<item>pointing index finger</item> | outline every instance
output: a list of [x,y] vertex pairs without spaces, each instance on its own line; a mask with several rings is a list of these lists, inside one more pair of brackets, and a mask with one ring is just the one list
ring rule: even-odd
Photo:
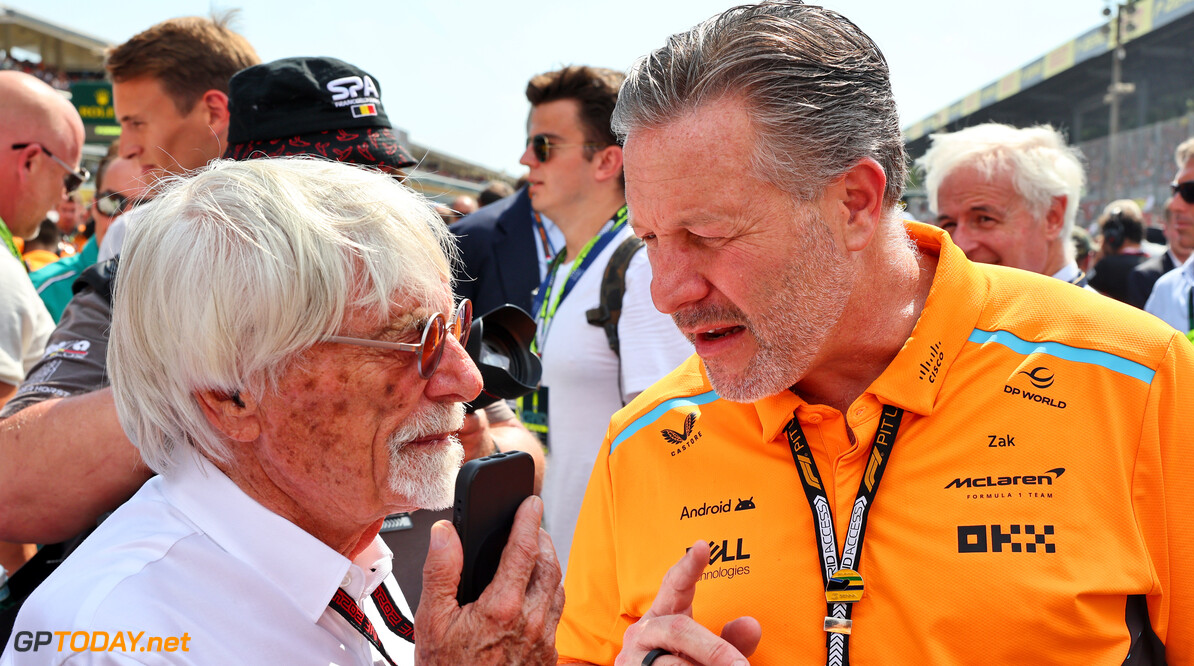
[[692,617],[692,603],[695,596],[695,584],[700,578],[708,563],[709,549],[708,543],[701,539],[695,543],[676,564],[672,566],[664,576],[660,589],[650,609],[643,617],[655,617],[681,614]]

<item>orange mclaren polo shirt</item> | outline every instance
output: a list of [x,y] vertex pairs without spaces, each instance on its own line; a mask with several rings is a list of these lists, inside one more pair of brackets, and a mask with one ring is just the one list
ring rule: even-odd
[[[561,662],[613,663],[626,628],[648,610],[665,573],[697,538],[710,543],[711,560],[696,588],[694,618],[717,634],[727,621],[746,614],[760,620],[763,635],[752,664],[826,664],[825,602],[816,526],[783,428],[795,413],[809,443],[834,516],[839,553],[884,404],[906,410],[871,509],[857,569],[864,581],[864,596],[852,609],[851,664],[1146,664],[1165,649],[1170,663],[1193,663],[1194,508],[1188,502],[1194,482],[1194,345],[1146,313],[1046,276],[969,262],[942,230],[908,224],[921,252],[941,257],[928,300],[911,337],[890,365],[845,414],[785,392],[747,405],[718,398],[695,356],[614,416],[591,478],[574,540],[566,582],[567,602],[557,636]],[[858,445],[850,445],[845,428],[852,428]]]

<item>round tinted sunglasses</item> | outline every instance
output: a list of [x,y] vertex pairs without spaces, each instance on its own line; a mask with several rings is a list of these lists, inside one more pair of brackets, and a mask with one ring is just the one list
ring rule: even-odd
[[536,158],[540,162],[547,162],[551,157],[552,151],[556,149],[576,146],[583,147],[594,147],[601,148],[605,145],[593,142],[587,142],[575,144],[554,143],[546,134],[537,134],[527,138],[527,146],[531,147]]
[[435,313],[428,321],[423,330],[420,343],[416,344],[386,342],[368,339],[340,336],[327,337],[327,342],[349,344],[407,352],[417,354],[417,365],[419,376],[424,379],[429,379],[438,367],[446,344],[446,339],[449,334],[456,338],[462,346],[466,344],[472,321],[472,303],[467,299],[462,299],[451,319],[447,320],[442,313]]
[[1185,181],[1183,182],[1175,183],[1171,184],[1171,189],[1172,193],[1179,196],[1188,204],[1194,204],[1194,181]]

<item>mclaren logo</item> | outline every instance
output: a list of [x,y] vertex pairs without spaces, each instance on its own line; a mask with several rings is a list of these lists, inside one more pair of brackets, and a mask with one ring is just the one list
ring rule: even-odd
[[682,432],[666,428],[661,429],[660,433],[665,441],[674,446],[671,454],[673,457],[684,452],[694,445],[702,436],[701,432],[695,429],[697,418],[697,412],[693,411],[685,417],[682,428]]
[[959,488],[975,488],[1022,485],[1050,485],[1065,472],[1065,468],[1053,468],[1040,475],[1019,475],[994,477],[990,476],[978,477],[957,478],[946,485],[944,489]]
[[1054,383],[1055,377],[1054,373],[1044,366],[1034,368],[1031,372],[1025,371],[1021,371],[1017,374],[1027,375],[1033,385],[1038,389],[1044,389],[1048,388]]

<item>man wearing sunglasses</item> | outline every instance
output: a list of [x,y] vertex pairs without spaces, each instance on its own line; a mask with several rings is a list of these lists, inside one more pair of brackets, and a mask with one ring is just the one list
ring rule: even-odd
[[65,308],[73,296],[73,283],[82,271],[96,263],[98,254],[110,225],[124,213],[132,209],[140,200],[146,188],[142,180],[142,170],[136,160],[117,156],[105,158],[96,170],[96,194],[91,206],[91,213],[95,223],[94,234],[78,253],[61,259],[29,275],[38,293],[56,323],[60,321]]
[[[564,602],[559,566],[547,534],[539,529],[543,501],[531,496],[520,507],[496,577],[478,601],[460,608],[455,597],[463,556],[456,532],[446,520],[434,525],[416,622],[391,574],[393,556],[378,532],[392,512],[450,507],[463,449],[455,434],[463,424],[464,403],[478,396],[482,378],[464,348],[472,307],[453,298],[449,260],[451,236],[426,203],[388,175],[329,161],[282,158],[220,162],[174,185],[149,205],[122,251],[119,286],[114,295],[109,369],[119,418],[142,457],[158,474],[102,525],[29,599],[16,620],[16,632],[51,626],[77,630],[131,626],[152,636],[190,636],[187,660],[197,664],[554,663],[554,631]],[[75,654],[61,651],[55,660],[9,649],[0,664],[61,663]]]
[[34,362],[40,357],[54,324],[34,292],[13,237],[28,238],[36,234],[39,224],[68,191],[74,191],[88,175],[79,165],[84,135],[82,122],[76,110],[63,96],[33,76],[13,71],[1,71],[0,76],[0,240],[4,241],[0,253],[0,351],[0,405],[8,401]]
[[1157,279],[1145,304],[1145,309],[1194,340],[1194,257],[1190,252],[1194,245],[1194,140],[1189,140],[1179,145],[1175,153],[1175,159],[1178,170],[1171,186],[1172,194],[1166,206],[1167,220],[1167,231],[1171,227],[1170,248],[1173,253],[1183,249],[1186,253],[1185,261]]
[[938,226],[944,228],[971,261],[1012,267],[1054,277],[1086,288],[1086,275],[1077,266],[1069,233],[1075,222],[1085,177],[1078,149],[1067,146],[1064,137],[1050,126],[1019,128],[989,122],[952,133],[934,134],[929,150],[916,162],[924,171],[929,202]]
[[652,306],[649,290],[651,271],[645,252],[635,253],[626,265],[621,317],[617,325],[620,349],[613,351],[604,328],[590,323],[588,315],[603,303],[601,292],[605,270],[617,250],[633,236],[628,219],[622,169],[622,149],[609,126],[623,75],[610,69],[576,66],[537,75],[528,83],[526,95],[531,104],[526,148],[520,162],[529,168],[527,189],[534,212],[550,217],[563,233],[565,244],[552,259],[531,305],[538,327],[534,348],[543,358],[543,375],[538,393],[520,400],[523,420],[545,435],[549,459],[544,480],[545,523],[565,568],[584,487],[610,416],[638,393],[670,371],[693,351],[669,320]]

